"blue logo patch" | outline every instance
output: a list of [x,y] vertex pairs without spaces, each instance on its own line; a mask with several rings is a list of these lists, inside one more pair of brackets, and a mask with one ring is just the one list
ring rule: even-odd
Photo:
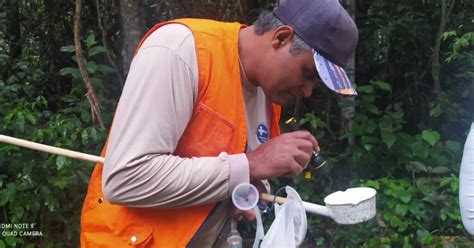
[[256,134],[257,140],[261,143],[263,143],[267,141],[269,136],[268,129],[268,127],[263,123],[259,123],[259,124],[256,129]]

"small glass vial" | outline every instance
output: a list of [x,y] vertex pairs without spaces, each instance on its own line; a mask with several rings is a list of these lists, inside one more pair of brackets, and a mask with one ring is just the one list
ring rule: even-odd
[[230,220],[231,228],[230,232],[227,237],[227,240],[228,248],[242,248],[242,242],[243,240],[240,234],[237,229],[237,222],[233,220]]
[[[326,160],[320,155],[318,151],[313,151],[312,155],[308,164],[306,168],[304,169],[303,174],[305,179],[310,181],[313,177],[313,172],[318,169],[322,167],[326,164]],[[296,119],[297,118],[292,117],[285,122],[285,123],[289,131],[296,131],[301,130],[301,128],[298,123]]]

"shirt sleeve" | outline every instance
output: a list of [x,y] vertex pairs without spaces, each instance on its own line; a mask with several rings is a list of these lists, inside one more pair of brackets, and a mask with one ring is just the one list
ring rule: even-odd
[[155,31],[144,43],[134,58],[115,115],[111,130],[103,169],[102,184],[105,197],[110,203],[136,207],[182,207],[221,201],[228,197],[235,186],[240,183],[249,181],[248,161],[245,154],[228,155],[223,153],[216,157],[183,158],[172,154],[191,117],[197,93],[197,63],[194,45],[194,39],[190,30],[180,24],[169,24]]

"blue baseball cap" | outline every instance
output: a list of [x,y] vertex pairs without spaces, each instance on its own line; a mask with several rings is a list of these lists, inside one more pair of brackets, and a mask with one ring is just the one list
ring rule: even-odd
[[358,32],[357,27],[351,17],[341,5],[338,0],[288,0],[273,10],[273,14],[285,24],[291,26],[299,37],[303,40],[312,48],[315,65],[320,78],[327,87],[336,92],[345,95],[358,95],[344,70],[344,67],[355,50],[358,39]]

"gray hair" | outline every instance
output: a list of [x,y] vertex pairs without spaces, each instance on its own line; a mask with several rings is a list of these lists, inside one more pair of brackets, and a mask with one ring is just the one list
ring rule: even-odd
[[[262,35],[266,32],[276,28],[280,26],[284,25],[272,12],[268,11],[263,11],[258,18],[253,24],[255,27],[255,31],[257,35]],[[295,33],[292,44],[290,48],[290,53],[294,55],[312,48]]]

